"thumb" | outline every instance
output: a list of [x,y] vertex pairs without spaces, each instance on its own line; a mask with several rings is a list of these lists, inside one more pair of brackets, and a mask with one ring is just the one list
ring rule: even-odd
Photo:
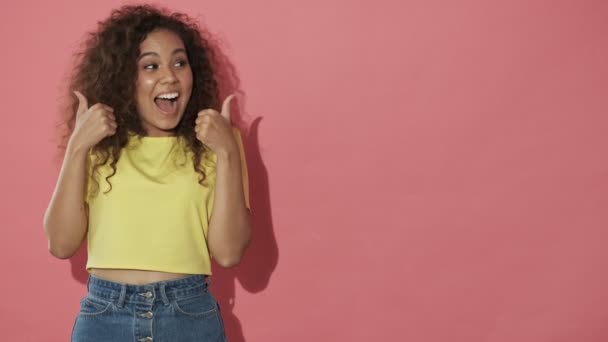
[[232,100],[236,97],[234,94],[231,94],[225,99],[223,103],[221,112],[221,116],[228,120],[229,123],[231,123],[231,117],[230,104]]
[[78,99],[79,103],[78,108],[76,114],[77,117],[81,115],[88,109],[88,101],[84,95],[78,91],[74,91],[74,93]]

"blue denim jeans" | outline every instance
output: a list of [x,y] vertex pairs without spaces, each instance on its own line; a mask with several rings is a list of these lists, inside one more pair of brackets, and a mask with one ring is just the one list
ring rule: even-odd
[[224,326],[218,303],[208,289],[209,284],[207,275],[194,275],[172,280],[156,282],[143,285],[133,285],[114,282],[90,275],[87,282],[87,293],[80,303],[80,310],[75,321],[71,337],[71,342],[128,342],[171,342],[226,341]]

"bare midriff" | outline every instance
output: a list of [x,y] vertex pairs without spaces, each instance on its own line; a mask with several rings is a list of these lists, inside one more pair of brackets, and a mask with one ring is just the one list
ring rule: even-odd
[[99,278],[115,282],[136,285],[141,285],[156,282],[176,279],[192,275],[193,274],[170,273],[166,272],[128,269],[109,269],[91,268],[89,273]]

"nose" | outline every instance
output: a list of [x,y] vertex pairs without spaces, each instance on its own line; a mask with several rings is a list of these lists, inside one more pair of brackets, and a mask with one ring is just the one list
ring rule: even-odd
[[177,82],[177,78],[173,69],[171,68],[163,68],[163,72],[161,76],[162,77],[161,80],[162,83],[169,83],[169,84]]

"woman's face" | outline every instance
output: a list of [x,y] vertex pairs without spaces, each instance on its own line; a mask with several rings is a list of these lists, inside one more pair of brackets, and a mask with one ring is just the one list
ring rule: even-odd
[[169,136],[174,135],[173,130],[182,118],[192,92],[192,72],[183,42],[177,34],[169,30],[159,29],[148,34],[146,38],[140,45],[140,54],[137,60],[137,74],[135,99],[138,112],[143,126],[149,136]]

